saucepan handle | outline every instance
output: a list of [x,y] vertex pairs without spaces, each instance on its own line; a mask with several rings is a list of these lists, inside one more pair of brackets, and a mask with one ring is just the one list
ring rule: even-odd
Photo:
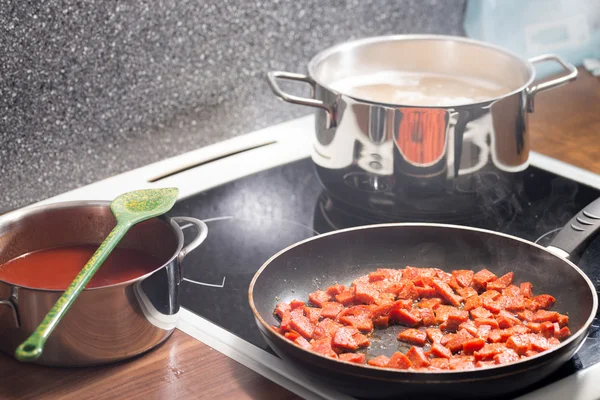
[[8,299],[9,300],[0,300],[0,306],[7,306],[10,310],[12,314],[16,328],[19,328],[20,326],[19,318],[17,309],[15,305],[12,300]]
[[272,71],[267,74],[270,87],[277,97],[285,101],[290,103],[314,107],[323,109],[327,111],[330,119],[333,119],[333,112],[332,108],[320,100],[292,95],[285,92],[280,88],[277,82],[278,79],[288,80],[308,83],[312,88],[314,94],[315,85],[315,81],[310,77],[306,75],[281,71]]
[[561,255],[566,258],[576,252],[579,248],[596,234],[600,229],[600,198],[595,200],[574,216],[558,233],[548,247],[548,249]]
[[190,224],[196,228],[196,237],[186,246],[182,248],[178,255],[178,261],[180,266],[184,259],[187,255],[201,244],[206,238],[208,234],[208,228],[206,224],[202,221],[195,218],[187,217],[172,217],[173,220],[179,224]]
[[577,68],[557,55],[551,54],[546,54],[528,59],[530,63],[535,64],[552,61],[558,63],[566,73],[557,78],[544,82],[530,86],[527,90],[529,100],[528,103],[528,111],[533,112],[533,97],[539,92],[566,84],[576,79],[578,74]]

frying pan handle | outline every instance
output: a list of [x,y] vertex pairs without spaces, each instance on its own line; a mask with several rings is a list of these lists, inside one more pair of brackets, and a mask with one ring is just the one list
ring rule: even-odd
[[579,248],[596,234],[600,229],[600,198],[595,200],[574,216],[559,232],[547,248],[561,255],[566,258],[576,252]]

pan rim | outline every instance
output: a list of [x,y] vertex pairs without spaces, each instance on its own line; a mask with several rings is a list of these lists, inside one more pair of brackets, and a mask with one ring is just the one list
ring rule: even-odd
[[[271,326],[264,320],[254,304],[253,293],[255,284],[262,273],[276,258],[294,248],[321,238],[353,231],[382,228],[405,227],[418,227],[445,228],[478,232],[502,237],[515,240],[541,250],[567,264],[572,268],[585,280],[592,295],[592,309],[586,321],[580,329],[559,345],[546,352],[542,352],[530,357],[511,363],[465,371],[461,370],[416,371],[377,367],[340,361],[325,356],[305,349],[293,343],[289,343],[309,355],[319,357],[325,360],[341,363],[351,369],[355,369],[357,374],[364,370],[393,372],[418,376],[429,375],[433,378],[437,375],[453,375],[486,373],[492,370],[498,370],[528,363],[548,356],[566,347],[588,332],[598,309],[598,297],[597,292],[591,281],[583,271],[568,259],[559,256],[547,248],[538,244],[515,236],[486,229],[450,224],[430,223],[385,223],[379,224],[358,226],[324,233],[299,241],[281,250],[272,256],[257,270],[250,283],[248,293],[248,298],[251,309],[255,317],[268,332],[272,330]],[[425,383],[434,383],[437,381],[421,381]]]

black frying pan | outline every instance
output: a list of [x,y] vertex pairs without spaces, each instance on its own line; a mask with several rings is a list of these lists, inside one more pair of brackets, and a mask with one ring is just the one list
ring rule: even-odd
[[[259,328],[268,343],[279,356],[294,363],[314,379],[328,383],[347,395],[368,398],[396,398],[400,396],[424,398],[488,398],[507,394],[530,385],[549,375],[572,357],[586,338],[598,306],[596,290],[585,274],[565,257],[573,253],[600,228],[600,198],[587,207],[569,222],[547,248],[516,237],[474,228],[436,224],[383,224],[347,229],[317,236],[297,243],[276,254],[259,269],[250,284],[249,301]],[[307,301],[308,294],[336,283],[349,284],[357,277],[379,268],[403,268],[407,265],[418,267],[436,267],[449,272],[455,269],[488,269],[500,276],[509,271],[515,271],[515,282],[531,281],[535,294],[548,293],[557,299],[553,310],[568,315],[571,337],[549,351],[511,364],[467,371],[437,371],[415,372],[371,367],[349,363],[325,357],[303,349],[274,332],[269,326],[280,324],[272,312],[278,302],[296,299]],[[385,354],[389,356],[400,347],[395,335],[383,333],[372,339],[372,355]]]

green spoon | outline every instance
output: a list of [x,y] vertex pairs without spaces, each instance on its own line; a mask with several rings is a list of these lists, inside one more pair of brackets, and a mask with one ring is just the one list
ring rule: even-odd
[[63,294],[49,311],[44,319],[30,337],[16,348],[15,357],[21,361],[34,361],[41,356],[45,342],[65,314],[105,260],[132,226],[143,221],[163,214],[170,210],[176,201],[178,193],[178,188],[165,188],[134,191],[120,195],[112,201],[110,208],[117,221],[116,225]]

